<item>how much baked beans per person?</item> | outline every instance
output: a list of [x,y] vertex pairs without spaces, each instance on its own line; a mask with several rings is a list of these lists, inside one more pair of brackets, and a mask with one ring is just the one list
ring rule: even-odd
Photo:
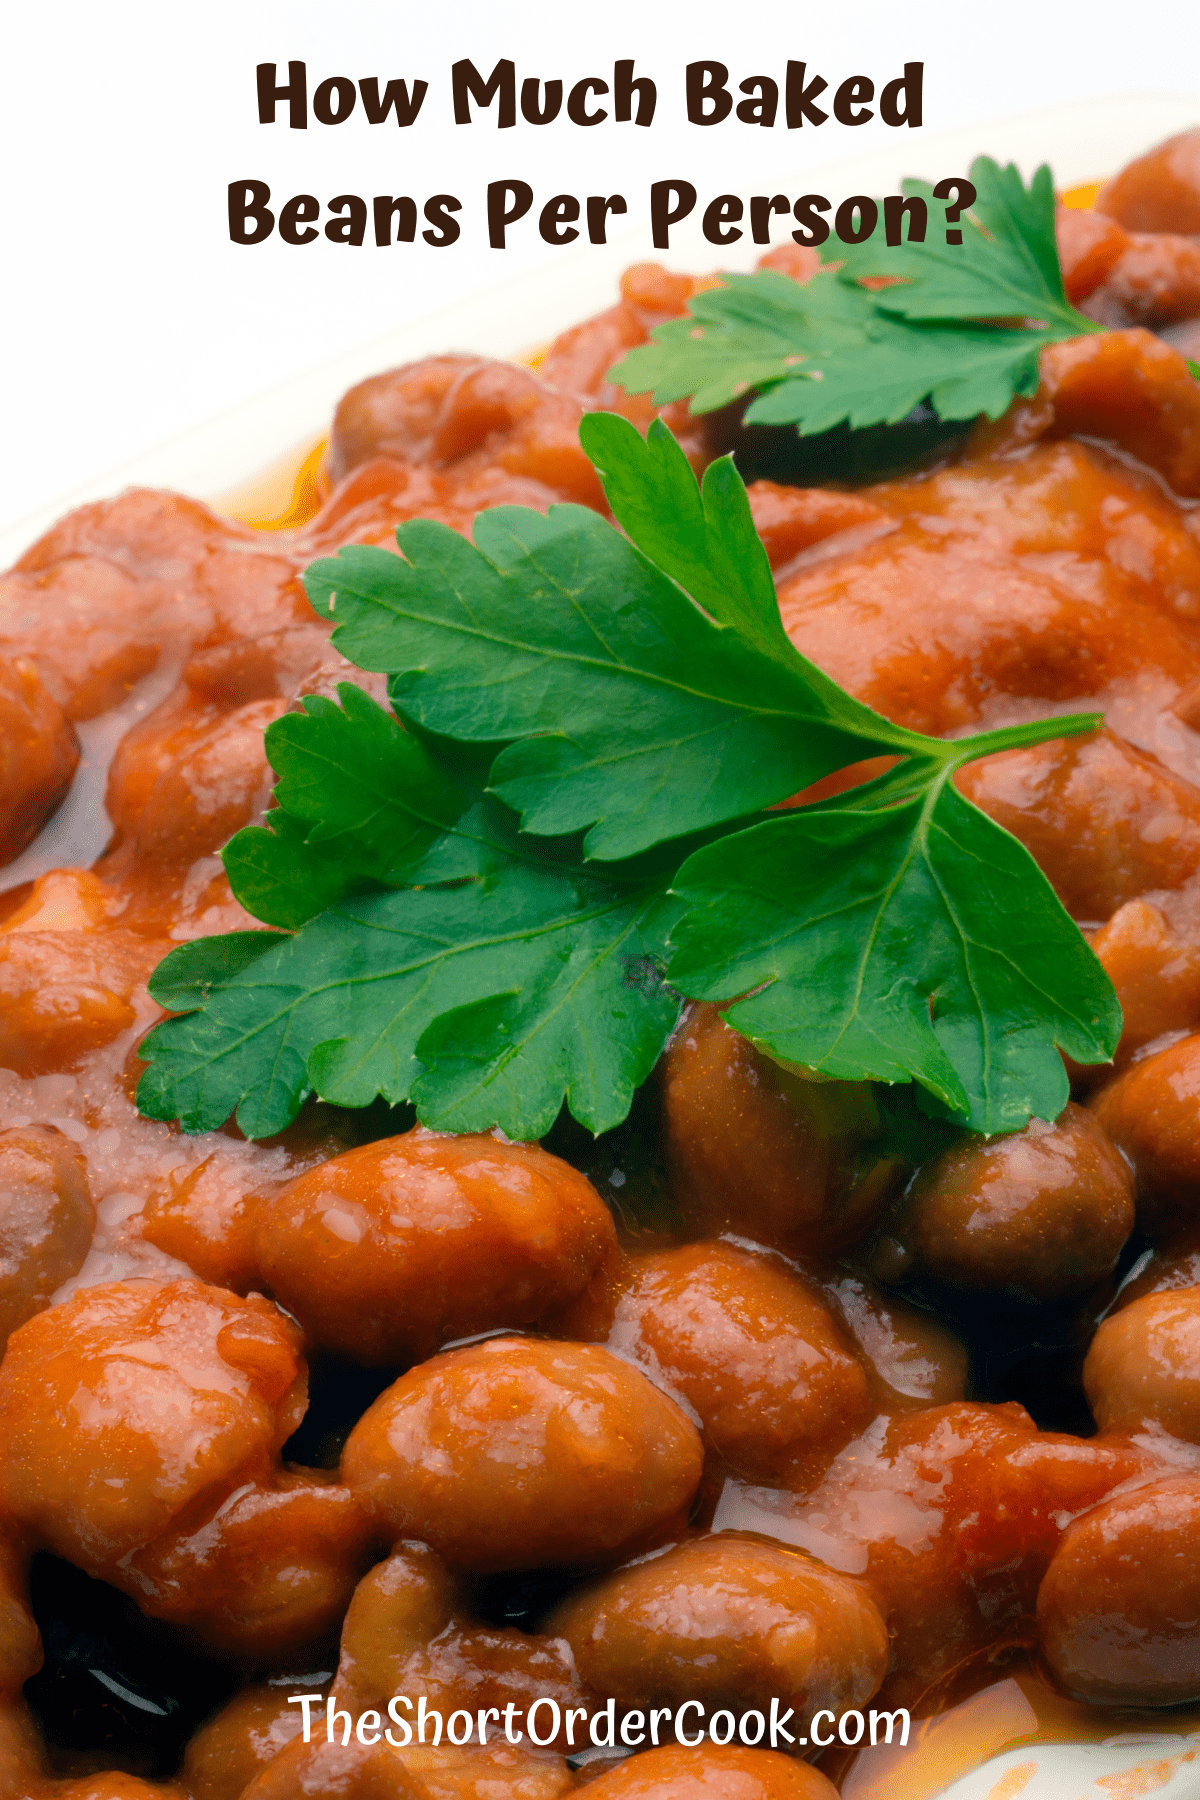
[[[1094,706],[1102,731],[977,763],[960,777],[970,797],[1029,846],[1116,984],[1127,1022],[1113,1068],[1074,1070],[1071,1105],[1005,1139],[963,1137],[916,1167],[894,1151],[870,1087],[806,1082],[768,1062],[708,1005],[689,1009],[627,1126],[594,1144],[564,1120],[542,1145],[432,1133],[379,1105],[358,1116],[313,1103],[280,1139],[251,1144],[233,1127],[197,1138],[137,1116],[138,1038],[159,1016],[145,981],[172,945],[251,923],[232,897],[217,853],[270,799],[262,728],[304,695],[362,677],[334,652],[298,581],[308,562],[349,542],[391,545],[397,523],[426,516],[465,532],[483,506],[606,503],[576,434],[583,411],[608,407],[645,426],[655,409],[605,381],[615,358],[685,306],[697,283],[649,264],[627,271],[618,303],[555,340],[536,370],[450,354],[374,377],[340,402],[326,462],[327,498],[302,526],[258,532],[177,495],[134,491],[67,515],[0,584],[0,1298],[0,1793],[16,1800],[485,1800],[551,1800],[585,1786],[600,1800],[820,1800],[845,1767],[801,1751],[673,1743],[580,1765],[565,1741],[435,1748],[303,1740],[296,1691],[360,1713],[401,1692],[469,1710],[552,1699],[630,1713],[695,1699],[742,1717],[778,1698],[802,1724],[822,1708],[954,1706],[1015,1661],[1098,1717],[1145,1722],[1200,1699],[1200,476],[1200,391],[1181,355],[1200,343],[1200,133],[1125,170],[1092,211],[1059,218],[1070,298],[1113,330],[1047,351],[1040,392],[939,462],[869,485],[750,485],[791,639],[852,692],[903,724],[940,735]],[[79,764],[78,727],[92,720],[117,740],[91,866],[24,871]],[[697,471],[719,450],[722,424],[664,409]],[[814,258],[790,248],[766,260],[805,281]]]

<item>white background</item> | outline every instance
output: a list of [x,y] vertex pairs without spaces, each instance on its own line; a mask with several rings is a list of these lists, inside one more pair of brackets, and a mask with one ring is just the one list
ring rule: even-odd
[[[554,192],[624,192],[632,225],[643,220],[651,180],[686,176],[702,195],[763,185],[903,139],[914,172],[938,176],[922,162],[922,137],[947,128],[979,125],[979,150],[986,150],[988,120],[1089,97],[1200,91],[1200,10],[1193,0],[1163,0],[1151,7],[1065,0],[1007,0],[1003,8],[965,6],[962,0],[866,0],[838,5],[641,0],[398,3],[364,0],[342,7],[305,0],[206,0],[200,7],[117,0],[107,5],[43,3],[11,10],[4,36],[5,90],[0,116],[0,164],[6,174],[3,409],[0,526],[167,438],[336,354],[520,271],[573,254],[537,240],[535,211]],[[759,129],[730,120],[703,130],[684,117],[683,65],[697,58],[725,61],[735,81],[759,73],[781,78],[790,55],[831,82],[865,72],[880,86],[912,59],[925,62],[925,133],[881,126]],[[454,192],[464,203],[462,239],[450,248],[347,246],[230,245],[226,231],[226,183],[251,176],[268,181],[274,196]],[[610,77],[613,59],[629,56],[658,83],[659,107],[651,129],[612,122],[584,131],[562,118],[547,126],[453,125],[448,69],[464,55],[485,72],[507,54],[521,77]],[[426,78],[431,88],[413,127],[368,126],[360,107],[344,125],[296,131],[257,123],[255,64],[305,59],[311,88],[326,75]],[[538,200],[504,253],[488,249],[481,202],[488,179],[526,178]]]

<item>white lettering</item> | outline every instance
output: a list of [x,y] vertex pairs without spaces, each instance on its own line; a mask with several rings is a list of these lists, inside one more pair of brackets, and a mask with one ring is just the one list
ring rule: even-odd
[[[320,1694],[287,1695],[287,1703],[302,1708],[302,1742],[312,1742],[312,1707],[325,1704],[327,1742],[347,1747],[354,1737],[365,1748],[379,1744],[381,1736],[395,1749],[443,1742],[459,1748],[473,1742],[477,1724],[479,1745],[487,1745],[489,1723],[501,1724],[508,1744],[520,1745],[526,1737],[539,1748],[550,1748],[565,1731],[567,1746],[576,1749],[575,1727],[584,1722],[593,1747],[611,1749],[639,1749],[648,1742],[660,1746],[660,1727],[666,1726],[668,1739],[695,1748],[706,1740],[724,1748],[736,1740],[750,1748],[769,1742],[772,1748],[813,1745],[825,1749],[837,1742],[850,1749],[861,1745],[868,1742],[908,1745],[911,1726],[910,1713],[902,1707],[892,1712],[852,1710],[837,1714],[826,1708],[813,1715],[809,1738],[786,1727],[796,1719],[794,1711],[772,1697],[768,1719],[762,1711],[721,1709],[708,1718],[704,1702],[689,1699],[673,1713],[671,1708],[623,1711],[619,1719],[615,1697],[609,1699],[602,1710],[591,1712],[584,1706],[564,1709],[553,1695],[536,1696],[526,1710],[509,1701],[504,1709],[455,1710],[446,1719],[421,1695],[416,1703],[416,1721],[402,1715],[414,1713],[414,1700],[396,1693],[387,1701],[387,1717],[399,1730],[399,1736],[384,1727],[380,1712],[370,1709],[357,1716]],[[688,1735],[689,1713],[696,1714],[696,1735]],[[539,1709],[547,1708],[546,1728],[539,1731]],[[516,1717],[525,1719],[526,1732],[516,1729]]]
[[772,1748],[777,1748],[781,1739],[790,1745],[796,1743],[796,1738],[785,1729],[787,1724],[794,1716],[794,1711],[790,1707],[781,1717],[779,1709],[780,1705],[778,1698],[772,1698],[770,1712],[770,1740]]
[[[596,1747],[615,1748],[615,1699],[611,1698],[602,1712],[592,1714],[589,1721],[589,1731],[592,1743]],[[605,1729],[607,1734],[603,1737],[597,1735],[598,1729]]]
[[[547,1747],[555,1741],[561,1729],[561,1713],[557,1702],[550,1696],[541,1696],[535,1700],[528,1710],[526,1717],[528,1732],[531,1742],[540,1747]],[[548,1736],[538,1737],[534,1727],[534,1718],[540,1706],[548,1706],[551,1710],[553,1722]]]
[[322,1703],[324,1697],[318,1694],[288,1695],[288,1704],[300,1704],[303,1714],[303,1742],[307,1745],[311,1740],[311,1708],[313,1704]]
[[678,1741],[689,1747],[694,1747],[703,1742],[704,1734],[702,1725],[696,1737],[689,1737],[682,1731],[681,1724],[684,1713],[691,1709],[695,1711],[699,1718],[703,1719],[703,1706],[697,1701],[686,1701],[677,1711],[675,1716],[676,1736]]
[[588,1715],[586,1708],[567,1709],[565,1721],[568,1745],[573,1748],[574,1744],[573,1732],[575,1722],[580,1719],[586,1719]]
[[411,1725],[408,1720],[401,1718],[397,1710],[398,1705],[412,1711],[412,1702],[405,1696],[396,1695],[389,1700],[387,1709],[389,1717],[400,1729],[403,1734],[397,1741],[389,1728],[384,1734],[387,1742],[394,1747],[399,1748],[411,1744],[413,1735]]

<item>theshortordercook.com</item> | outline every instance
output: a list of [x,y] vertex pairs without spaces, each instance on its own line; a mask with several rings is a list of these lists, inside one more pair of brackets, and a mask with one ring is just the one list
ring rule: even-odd
[[560,1706],[551,1696],[537,1698],[526,1710],[510,1703],[503,1709],[456,1710],[446,1715],[429,1705],[426,1697],[393,1696],[387,1705],[387,1719],[373,1708],[355,1715],[319,1694],[292,1694],[287,1702],[302,1709],[304,1743],[321,1731],[314,1710],[324,1708],[325,1736],[330,1743],[374,1745],[384,1739],[396,1749],[416,1743],[437,1746],[444,1740],[454,1746],[502,1741],[515,1745],[527,1740],[540,1747],[594,1748],[637,1748],[669,1741],[695,1747],[705,1742],[776,1748],[891,1743],[907,1744],[910,1726],[909,1711],[817,1711],[805,1736],[797,1729],[794,1710],[772,1697],[768,1712],[716,1710],[711,1715],[699,1701],[686,1701],[677,1708],[624,1711],[619,1718],[613,1698],[599,1711]]

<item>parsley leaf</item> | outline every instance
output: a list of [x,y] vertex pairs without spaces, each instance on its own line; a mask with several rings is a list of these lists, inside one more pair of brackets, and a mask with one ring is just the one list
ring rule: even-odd
[[163,1005],[196,1008],[157,1027],[141,1047],[150,1064],[138,1087],[138,1106],[148,1117],[179,1119],[187,1132],[214,1130],[233,1114],[248,1137],[270,1136],[290,1123],[311,1090],[336,1104],[363,1108],[380,1093],[393,1104],[411,1097],[426,1125],[467,1132],[500,1123],[510,1136],[543,1136],[566,1101],[575,1117],[597,1134],[621,1122],[676,1022],[680,1001],[660,980],[666,929],[676,906],[664,898],[661,881],[623,887],[589,877],[578,868],[537,865],[514,856],[486,877],[452,885],[378,893],[340,900],[291,934],[241,933],[222,962],[223,937],[172,951],[152,977],[151,992]]
[[824,269],[804,285],[776,271],[765,268],[751,275],[724,273],[720,286],[703,290],[690,300],[687,314],[656,327],[650,343],[632,348],[607,374],[630,393],[651,392],[657,406],[690,396],[692,413],[716,411],[753,390],[825,364],[838,357],[859,354],[866,330],[878,316],[873,298],[863,289],[839,283],[834,272]]
[[[730,1001],[729,1018],[779,1058],[844,1079],[918,1082],[930,1108],[986,1131],[1058,1112],[1066,1092],[1056,1043],[1082,1063],[1110,1057],[1121,1023],[1111,984],[1026,851],[949,785],[967,759],[1095,727],[1095,717],[1047,719],[949,743],[901,730],[852,699],[789,644],[742,486],[727,458],[697,481],[663,424],[644,442],[625,420],[593,415],[581,434],[628,536],[582,508],[500,509],[477,520],[475,545],[428,521],[399,528],[406,559],[356,548],[308,572],[314,601],[339,620],[338,642],[361,666],[390,671],[399,718],[350,683],[270,725],[266,748],[280,781],[265,825],[240,831],[224,853],[234,894],[272,929],[181,945],[155,971],[150,992],[174,1014],[142,1043],[141,1111],[202,1132],[235,1117],[252,1138],[282,1130],[311,1093],[347,1107],[412,1099],[423,1123],[457,1132],[500,1126],[511,1138],[543,1136],[564,1105],[594,1133],[619,1124],[677,1021],[681,995]],[[870,750],[897,758],[888,775],[823,804],[771,815],[760,809]]]
[[962,244],[948,245],[938,230],[938,204],[926,182],[906,181],[903,192],[924,198],[929,209],[931,229],[924,241],[886,245],[882,221],[864,244],[841,248],[841,281],[851,284],[865,277],[890,276],[905,284],[876,291],[873,301],[880,310],[914,320],[1037,318],[1056,330],[1054,336],[1077,336],[1103,328],[1076,311],[1066,300],[1055,237],[1055,196],[1050,168],[1042,164],[1026,189],[1015,165],[1002,168],[991,158],[979,157],[969,171],[978,196],[962,223]]
[[243,931],[187,942],[171,953],[158,965],[152,977],[151,988],[154,997],[166,1010],[183,1013],[190,1012],[207,1004],[215,993],[273,947],[284,941],[280,933],[267,931]]
[[[1001,416],[1015,397],[1036,391],[1040,351],[1051,343],[1105,329],[1075,310],[1065,297],[1054,231],[1055,203],[1050,170],[1043,165],[1026,188],[1017,169],[981,156],[970,168],[978,198],[963,221],[961,245],[949,245],[938,234],[938,205],[928,184],[909,180],[903,190],[926,200],[931,226],[924,241],[887,245],[882,211],[872,236],[859,246],[837,246],[837,268],[824,267],[804,286],[768,269],[749,275],[730,274],[692,299],[687,316],[656,327],[650,343],[633,349],[609,371],[609,378],[632,393],[651,392],[657,405],[688,397],[695,415],[714,411],[754,391],[744,419],[750,425],[794,425],[807,436],[846,422],[853,428],[896,423],[924,400],[945,420]],[[862,280],[888,276],[890,285],[868,291]]]
[[760,425],[795,424],[804,435],[824,432],[845,421],[854,429],[902,421],[921,401],[929,401],[940,418],[951,420],[1001,416],[1016,395],[1032,395],[1038,387],[1040,351],[1056,339],[1048,332],[1017,331],[979,325],[924,326],[918,346],[902,322],[877,315],[864,329],[860,351],[854,358],[832,357],[819,369],[820,379],[794,377],[773,386],[749,404],[745,422]]
[[333,642],[357,666],[390,673],[389,693],[402,717],[443,738],[504,745],[492,766],[489,789],[519,814],[525,831],[553,837],[585,830],[585,855],[614,861],[781,801],[833,770],[878,751],[919,752],[926,743],[855,700],[793,649],[779,621],[765,552],[754,530],[743,487],[727,458],[707,471],[700,493],[685,456],[661,421],[653,424],[647,441],[623,418],[593,415],[584,440],[606,470],[630,538],[588,509],[563,504],[547,515],[505,506],[478,515],[474,546],[449,527],[421,520],[400,526],[396,536],[406,561],[378,549],[352,547],[311,567],[304,580],[315,608],[339,621]]
[[[1111,1054],[1122,1020],[1114,992],[1093,978],[1092,954],[1078,930],[1063,931],[1060,906],[1023,846],[963,798],[952,785],[953,758],[922,793],[897,798],[886,777],[851,804],[813,806],[788,813],[697,852],[684,864],[673,886],[689,909],[673,929],[670,977],[685,993],[709,1000],[748,995],[725,1011],[730,1024],[778,1058],[838,1079],[916,1080],[941,1110],[985,1134],[1014,1130],[1032,1115],[1055,1119],[1069,1098],[1069,1080],[1055,1045],[1087,1062]],[[985,739],[962,744],[964,761],[984,753]]]
[[652,423],[645,440],[616,414],[586,414],[580,425],[580,442],[599,474],[613,514],[642,554],[679,585],[720,626],[733,629],[742,638],[787,664],[797,656],[783,626],[767,552],[755,529],[746,490],[729,457],[711,462],[700,484],[670,431],[659,422]]
[[338,704],[316,695],[305,698],[303,713],[287,713],[266,728],[267,758],[280,778],[265,826],[242,829],[226,849],[224,860],[234,891],[246,909],[269,924],[295,929],[339,899],[372,887],[406,887],[487,874],[517,855],[518,833],[511,812],[443,765],[389,713],[354,684],[341,683]]

